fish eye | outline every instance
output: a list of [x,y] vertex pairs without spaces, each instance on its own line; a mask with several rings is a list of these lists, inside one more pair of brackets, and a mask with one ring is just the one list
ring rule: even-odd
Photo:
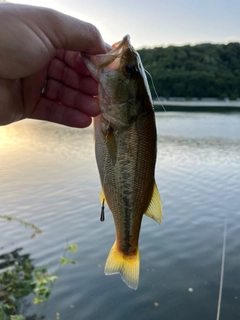
[[126,65],[125,68],[126,73],[128,77],[132,77],[136,74],[138,70],[136,66],[134,65],[136,64],[130,63]]

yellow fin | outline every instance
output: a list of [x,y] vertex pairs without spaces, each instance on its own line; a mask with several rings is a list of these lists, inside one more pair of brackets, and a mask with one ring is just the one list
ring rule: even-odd
[[147,216],[155,220],[156,222],[160,224],[162,221],[162,205],[160,195],[155,181],[154,185],[152,198],[149,205],[147,210],[145,213]]
[[139,253],[138,248],[135,256],[128,256],[121,252],[116,248],[116,242],[115,242],[109,253],[105,266],[105,270],[104,271],[105,275],[110,275],[118,273],[122,274],[121,275],[122,280],[131,288],[136,290],[138,286],[140,262]]
[[107,205],[107,203],[105,195],[103,189],[101,189],[100,194],[100,202],[102,205],[104,199],[104,205]]

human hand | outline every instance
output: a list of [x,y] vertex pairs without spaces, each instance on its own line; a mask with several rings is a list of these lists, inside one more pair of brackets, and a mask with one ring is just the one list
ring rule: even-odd
[[[109,47],[104,43],[98,30],[92,25],[50,9],[30,6],[9,4],[0,4],[0,125],[8,124],[25,118],[29,118],[49,121],[73,127],[85,127],[91,124],[91,117],[98,115],[100,111],[97,99],[93,97],[97,95],[97,83],[91,76],[81,58],[81,52],[92,54],[106,53]],[[41,95],[44,85],[47,79],[45,94]]]

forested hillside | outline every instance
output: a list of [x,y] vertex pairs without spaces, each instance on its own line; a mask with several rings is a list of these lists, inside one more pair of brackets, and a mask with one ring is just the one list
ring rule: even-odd
[[[188,45],[180,47],[174,46],[170,46],[166,48],[143,49],[138,51],[142,59],[143,64],[146,70],[150,72],[153,78],[155,86],[159,96],[168,98],[171,97],[183,97],[187,98],[198,97],[196,98],[210,97],[235,99],[240,97],[240,43],[230,43],[227,45],[211,44],[207,43],[193,46]],[[151,91],[152,86],[149,80]],[[153,97],[156,95],[152,92]]]

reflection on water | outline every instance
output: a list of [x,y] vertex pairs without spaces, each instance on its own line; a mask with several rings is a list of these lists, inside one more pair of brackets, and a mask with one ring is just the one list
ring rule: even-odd
[[63,247],[67,240],[78,244],[79,249],[75,257],[77,264],[64,269],[45,310],[46,318],[55,319],[56,312],[60,313],[61,319],[140,319],[207,319],[216,318],[220,272],[224,217],[228,216],[226,259],[221,314],[221,319],[239,319],[240,280],[239,276],[240,256],[239,232],[240,182],[240,116],[236,114],[161,113],[156,116],[158,135],[158,158],[156,170],[156,178],[163,201],[164,218],[161,227],[144,216],[140,237],[141,269],[139,288],[136,292],[128,289],[117,276],[107,277],[103,274],[104,263],[115,236],[112,215],[106,208],[106,220],[103,224],[99,222],[100,209],[99,196],[100,185],[94,155],[92,128],[77,130],[42,122],[26,121],[9,126],[0,128],[0,215],[9,214],[36,224],[43,232],[40,236],[30,239],[31,231],[19,229],[12,223],[0,220],[0,254],[11,252],[17,247],[23,247],[23,253],[30,253],[35,266],[47,264],[50,272],[56,269],[56,265]]

